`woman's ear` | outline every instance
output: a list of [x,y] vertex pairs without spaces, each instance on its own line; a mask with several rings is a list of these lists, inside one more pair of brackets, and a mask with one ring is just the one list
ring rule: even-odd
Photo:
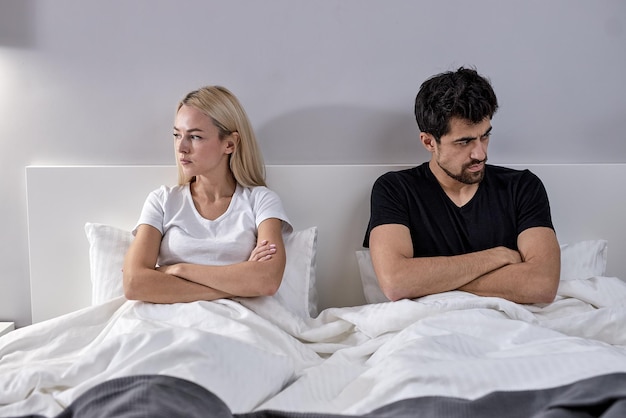
[[226,140],[226,148],[225,152],[228,154],[233,154],[237,148],[239,144],[240,137],[238,132],[232,132]]

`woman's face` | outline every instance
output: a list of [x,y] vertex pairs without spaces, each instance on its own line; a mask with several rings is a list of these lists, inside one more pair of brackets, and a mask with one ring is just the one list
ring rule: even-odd
[[176,114],[173,131],[178,160],[186,177],[199,176],[220,175],[224,174],[225,170],[229,170],[228,159],[234,148],[233,142],[228,138],[220,139],[218,129],[210,118],[195,107],[183,105]]

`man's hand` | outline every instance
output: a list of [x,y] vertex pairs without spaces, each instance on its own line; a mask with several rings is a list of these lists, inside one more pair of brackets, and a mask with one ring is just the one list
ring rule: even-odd
[[505,265],[512,264],[516,264],[522,262],[522,255],[518,251],[510,249],[506,247],[500,246],[502,247],[498,247],[494,248],[494,251],[498,251],[501,253],[501,257],[508,260],[507,264]]
[[518,246],[522,262],[508,265],[488,273],[459,288],[459,289],[479,295],[501,297],[519,303],[550,303],[555,299],[560,277],[560,248],[553,229],[543,227],[537,227],[525,230],[518,236]]

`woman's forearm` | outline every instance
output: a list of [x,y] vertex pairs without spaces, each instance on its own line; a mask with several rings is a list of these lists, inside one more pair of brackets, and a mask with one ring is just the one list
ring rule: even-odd
[[138,300],[155,303],[170,303],[189,302],[201,300],[213,300],[221,298],[232,297],[229,294],[203,285],[186,280],[182,278],[153,269],[144,268],[124,270],[124,290],[126,298],[132,300]]
[[230,265],[217,266],[182,263],[159,268],[160,271],[199,285],[204,286],[229,295],[247,297],[272,295],[277,291],[282,279],[282,275],[284,271],[284,264],[281,260],[272,258],[264,261],[247,261]]

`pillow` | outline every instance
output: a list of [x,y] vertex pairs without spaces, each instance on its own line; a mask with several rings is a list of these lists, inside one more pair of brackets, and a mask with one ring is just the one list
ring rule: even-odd
[[358,250],[356,253],[363,290],[366,301],[371,304],[376,303],[388,302],[390,301],[384,294],[380,288],[377,278],[374,271],[369,250]]
[[95,223],[85,223],[85,230],[89,243],[90,276],[92,284],[92,305],[96,305],[117,297],[123,295],[123,283],[122,268],[125,255],[128,248],[133,238],[130,232],[112,226]]
[[591,277],[604,275],[606,270],[608,241],[604,240],[588,240],[570,244],[565,244],[561,245],[561,269],[560,280],[566,280],[585,279]]
[[[607,240],[589,240],[575,243],[561,245],[561,267],[560,280],[567,280],[584,279],[596,276],[602,276],[605,274],[607,259]],[[378,283],[372,264],[369,250],[360,250],[356,252],[359,270],[365,298],[368,303],[377,303],[389,301],[383,293]]]
[[[283,279],[278,291],[273,297],[289,310],[298,315],[307,317],[317,315],[317,294],[315,284],[315,265],[317,230],[316,226],[304,230],[296,231],[283,235],[287,258]],[[107,225],[95,223],[86,223],[85,230],[90,246],[90,274],[92,285],[92,305],[99,304],[119,296],[123,295],[123,288],[122,267],[125,254],[133,238],[131,232]]]
[[282,282],[278,290],[273,296],[280,304],[299,317],[317,317],[317,297],[315,267],[317,235],[317,227],[311,227],[304,230],[294,231],[283,236],[287,258]]

